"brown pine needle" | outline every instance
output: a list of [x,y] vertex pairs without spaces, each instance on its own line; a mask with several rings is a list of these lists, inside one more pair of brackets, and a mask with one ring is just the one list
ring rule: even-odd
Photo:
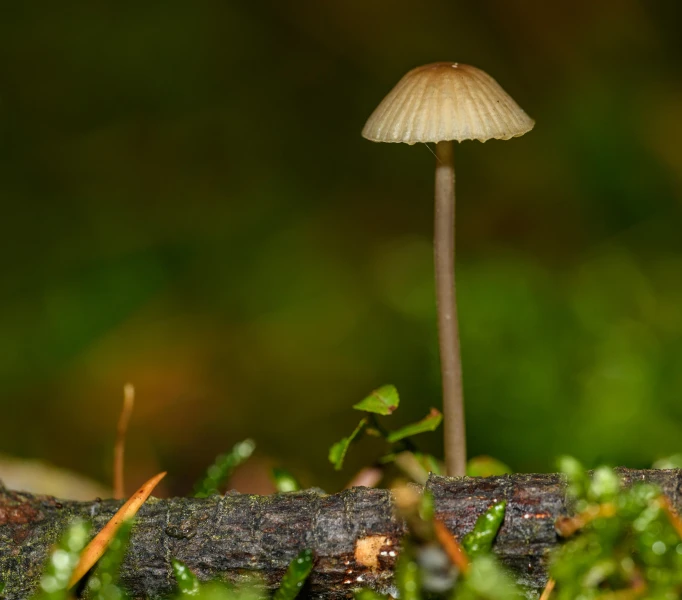
[[129,421],[134,406],[135,390],[133,384],[126,384],[124,387],[124,400],[119,419],[117,429],[117,433],[114,450],[114,481],[113,485],[114,491],[114,498],[121,499],[125,497],[124,473],[124,463],[125,439]]
[[470,565],[469,559],[465,551],[454,536],[442,521],[434,519],[434,527],[436,536],[446,553],[454,565],[458,568],[461,573],[465,574],[469,571]]
[[539,600],[549,600],[550,597],[554,589],[556,581],[551,577],[547,582],[545,587]]
[[82,553],[69,583],[69,588],[74,586],[102,556],[121,525],[136,514],[156,486],[167,473],[163,472],[158,474],[143,484],[117,512],[85,548]]

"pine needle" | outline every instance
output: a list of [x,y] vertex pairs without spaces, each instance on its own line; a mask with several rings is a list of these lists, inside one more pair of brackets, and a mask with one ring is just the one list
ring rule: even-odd
[[136,514],[156,486],[167,473],[163,472],[153,477],[140,487],[117,512],[104,527],[86,547],[81,554],[78,564],[74,570],[69,583],[69,588],[74,586],[102,556],[121,525]]

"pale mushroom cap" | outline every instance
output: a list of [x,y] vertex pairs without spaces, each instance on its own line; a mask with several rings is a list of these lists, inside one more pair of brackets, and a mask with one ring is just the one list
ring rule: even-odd
[[407,73],[389,93],[370,116],[362,132],[363,137],[378,142],[426,143],[453,140],[459,141],[473,139],[484,142],[490,139],[507,139],[525,134],[533,128],[534,122],[501,87],[493,78],[477,68],[459,63],[441,62],[418,67]]

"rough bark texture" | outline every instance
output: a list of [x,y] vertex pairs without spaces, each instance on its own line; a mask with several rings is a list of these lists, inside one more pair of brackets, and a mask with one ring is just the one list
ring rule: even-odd
[[[393,514],[389,491],[356,487],[338,494],[326,496],[312,491],[266,496],[231,494],[203,499],[179,498],[166,500],[150,499],[140,511],[122,573],[122,581],[136,598],[158,598],[169,594],[175,588],[169,560],[174,557],[183,561],[203,580],[219,578],[235,581],[257,570],[274,586],[290,561],[302,548],[313,548],[317,555],[316,566],[306,587],[308,597],[332,599],[352,596],[353,589],[366,585],[388,592],[404,526]],[[529,591],[539,591],[545,583],[548,554],[558,543],[553,521],[560,515],[571,514],[562,477],[555,474],[519,475],[485,478],[431,478],[426,486],[435,495],[437,514],[459,538],[471,529],[477,517],[496,500],[506,499],[508,503],[506,517],[495,544],[495,552]],[[5,600],[25,599],[36,589],[47,552],[70,521],[77,517],[93,520],[95,530],[99,530],[121,505],[121,501],[81,502],[60,501],[50,497],[29,495],[0,488],[0,580],[5,582]],[[658,484],[679,510],[682,506],[682,471],[639,471],[620,469],[625,485],[641,480]],[[375,555],[375,567],[363,565],[356,555],[357,541],[370,536],[386,536]]]

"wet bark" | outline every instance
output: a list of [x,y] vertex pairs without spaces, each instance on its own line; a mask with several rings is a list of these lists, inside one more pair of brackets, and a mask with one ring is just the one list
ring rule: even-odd
[[[351,596],[354,589],[366,585],[385,592],[390,589],[391,575],[405,525],[394,515],[389,491],[356,487],[339,494],[325,495],[312,491],[265,496],[230,494],[203,499],[179,498],[165,500],[151,499],[142,507],[135,525],[130,548],[122,569],[122,582],[135,598],[158,598],[170,594],[175,586],[169,559],[178,558],[187,564],[202,580],[217,579],[238,581],[257,571],[274,587],[291,559],[303,548],[312,548],[317,556],[316,564],[305,590],[308,597],[331,599]],[[556,474],[518,475],[487,478],[431,478],[426,486],[435,496],[437,514],[459,538],[471,529],[477,517],[496,500],[507,499],[508,506],[505,520],[494,546],[495,553],[529,591],[538,591],[545,585],[549,552],[560,543],[554,529],[555,518],[572,512],[562,477]],[[48,550],[71,520],[78,517],[91,520],[98,531],[120,506],[122,501],[72,502],[0,489],[0,580],[6,584],[3,596],[7,600],[25,599],[36,589]],[[625,485],[639,480],[658,484],[678,509],[682,508],[682,471],[640,471],[620,469]],[[370,536],[384,536],[371,559],[356,554],[357,541]]]

